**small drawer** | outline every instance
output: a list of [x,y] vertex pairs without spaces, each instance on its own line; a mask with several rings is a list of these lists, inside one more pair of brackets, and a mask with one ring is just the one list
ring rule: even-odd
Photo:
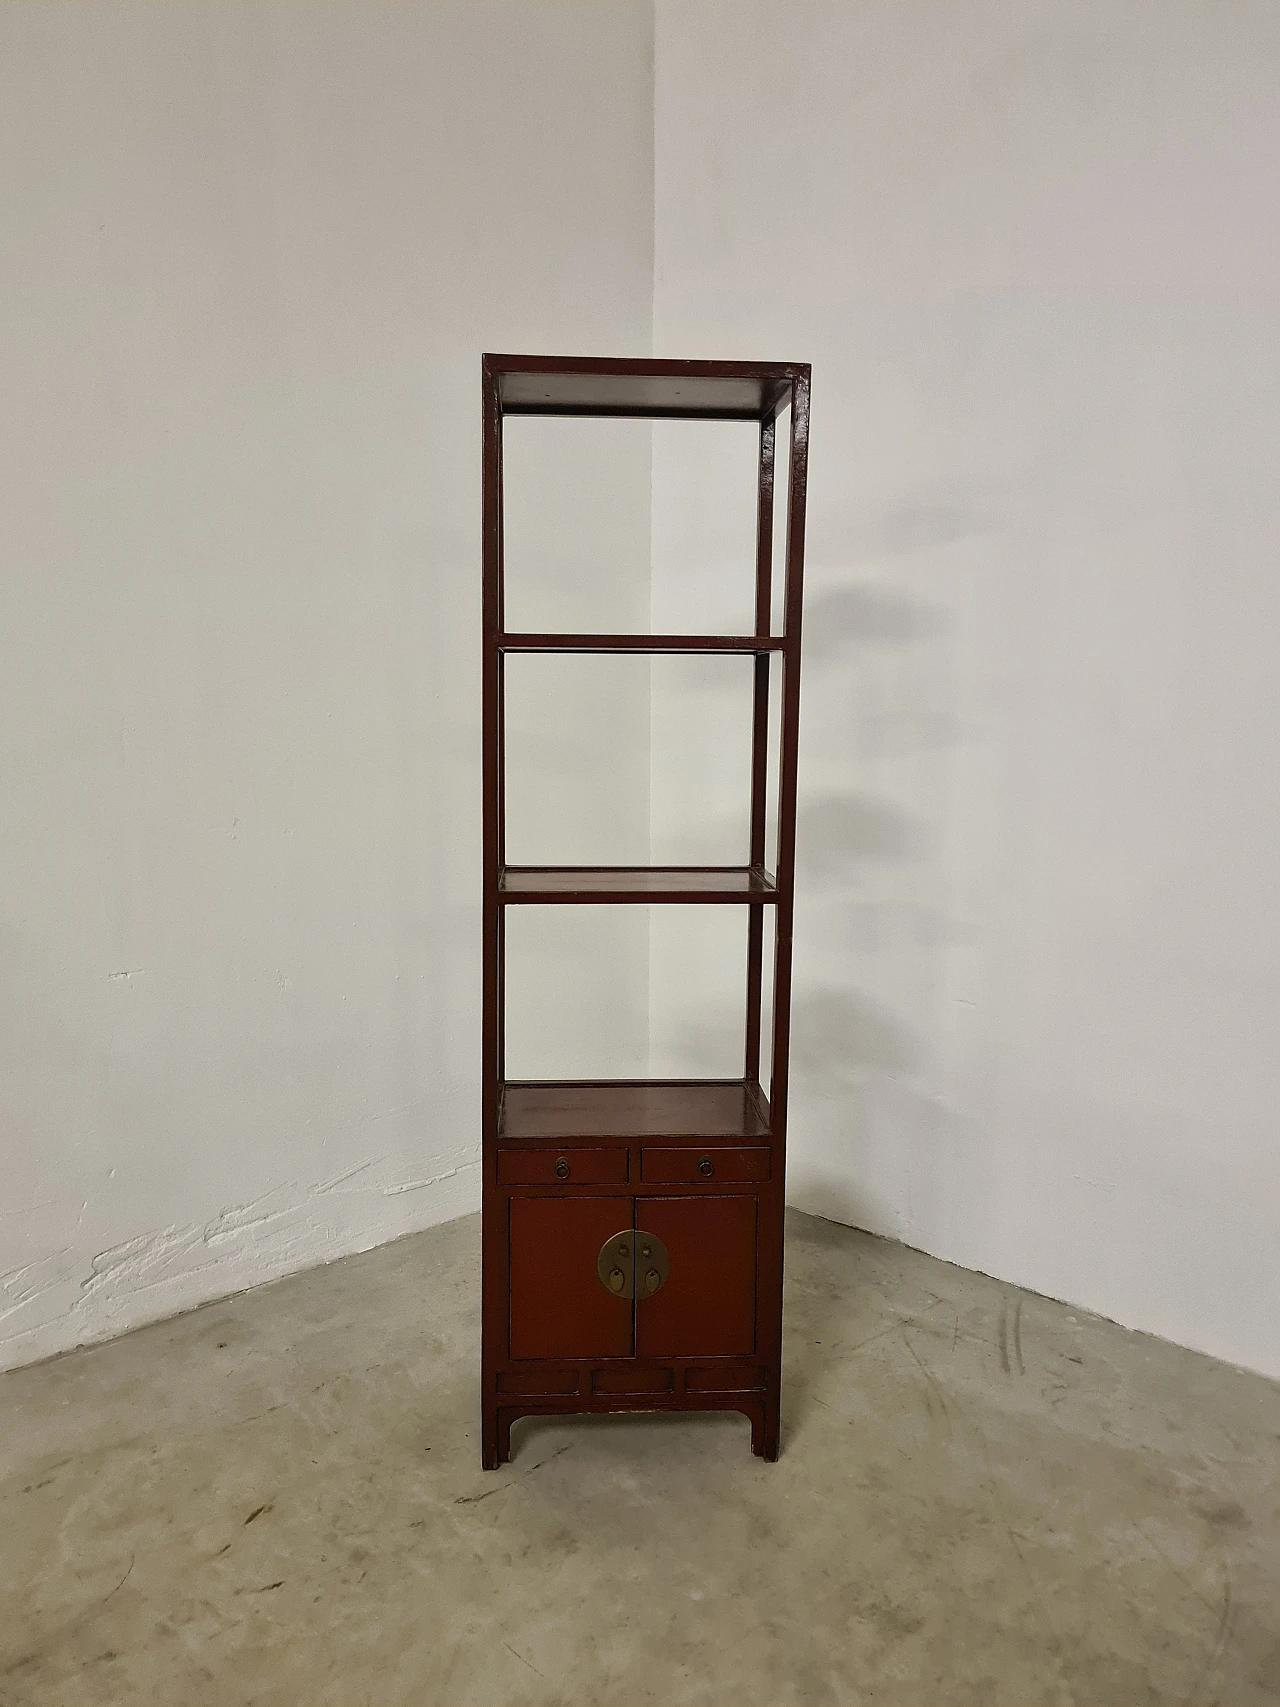
[[628,1150],[624,1147],[594,1148],[566,1147],[562,1149],[503,1149],[498,1154],[498,1182],[504,1185],[537,1185],[622,1183],[628,1179]]
[[642,1179],[647,1183],[738,1183],[767,1181],[770,1174],[770,1151],[766,1146],[738,1147],[707,1146],[709,1147],[645,1148],[642,1153]]

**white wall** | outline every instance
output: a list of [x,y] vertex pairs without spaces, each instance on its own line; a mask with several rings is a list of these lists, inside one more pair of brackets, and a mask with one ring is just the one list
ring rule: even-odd
[[[808,359],[814,363],[791,1170],[794,1201],[1256,1368],[1279,1374],[1280,1040],[1280,693],[1274,655],[1280,620],[1280,227],[1280,10],[1266,0],[1077,3],[1073,0],[857,0],[857,4],[658,0],[656,41],[655,349],[674,355]],[[655,543],[674,524],[655,504]]]
[[[504,426],[505,622],[511,631],[643,632],[648,622],[651,479],[650,432],[645,422],[515,417]],[[504,668],[506,743],[506,857],[510,864],[646,864],[649,857],[649,660],[598,656],[508,655]],[[506,1073],[509,1078],[633,1077],[647,1073],[649,1051],[649,921],[646,909],[603,906],[581,908],[520,906],[506,914]],[[572,330],[561,344],[576,347]]]
[[[750,633],[754,625],[755,520],[759,434],[756,423],[674,421],[653,426],[650,615],[654,632]],[[743,864],[749,862],[753,660],[744,656],[656,658],[653,663],[650,758],[650,827],[654,863]],[[651,910],[649,1016],[651,1070],[655,1076],[736,1077],[743,1073],[747,921],[743,907],[678,905]]]
[[[0,864],[0,1363],[22,1362],[437,1221],[479,1202],[479,353],[483,348],[647,353],[652,285],[652,17],[649,5],[13,5],[0,8]],[[584,763],[606,735],[620,752],[615,809],[646,834],[648,683],[574,738]],[[648,447],[637,462],[589,480],[604,513],[648,514]],[[645,1026],[644,938],[622,1006]],[[554,514],[547,512],[536,574],[553,567]],[[637,540],[640,598],[647,600],[647,534]]]
[[[814,379],[792,1169],[796,1201],[1253,1366],[1280,1373],[1277,890],[1277,264],[1280,14],[1270,3],[658,2],[655,115],[648,4],[50,6],[0,6],[0,1156],[0,1364],[24,1361],[459,1213],[477,1202],[479,1023],[479,350],[512,349],[810,358]],[[742,759],[734,694],[680,659],[602,689],[561,672],[530,690],[514,815],[547,857],[643,857],[652,715],[652,855],[712,859],[743,827],[693,751]],[[677,427],[653,436],[652,589],[647,584],[650,452],[641,432],[622,467],[582,428],[570,465],[595,511],[566,533],[565,464],[534,442],[509,463],[509,495],[530,505],[529,608],[617,597],[599,620],[717,623],[742,584],[727,502],[741,470]],[[716,1070],[735,1045],[733,908],[631,919],[602,909],[559,924],[529,915],[512,968],[525,1070]]]

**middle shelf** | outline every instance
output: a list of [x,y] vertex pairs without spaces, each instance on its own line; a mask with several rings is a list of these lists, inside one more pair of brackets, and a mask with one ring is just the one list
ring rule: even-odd
[[711,867],[507,866],[499,871],[498,894],[499,903],[738,903],[777,904],[779,896],[775,878],[762,866]]
[[784,636],[757,635],[574,633],[556,631],[537,633],[502,632],[492,639],[501,653],[617,653],[672,654],[703,653],[754,654],[785,653],[789,644]]

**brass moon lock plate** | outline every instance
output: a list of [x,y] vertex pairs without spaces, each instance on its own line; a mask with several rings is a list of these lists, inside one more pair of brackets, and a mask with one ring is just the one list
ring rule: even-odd
[[614,1296],[627,1299],[651,1297],[668,1278],[670,1263],[669,1254],[664,1244],[657,1236],[642,1230],[627,1229],[613,1235],[602,1244],[597,1261],[597,1271],[601,1286]]

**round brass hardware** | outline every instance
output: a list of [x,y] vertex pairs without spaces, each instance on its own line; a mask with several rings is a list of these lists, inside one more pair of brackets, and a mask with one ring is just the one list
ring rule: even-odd
[[[597,1256],[597,1272],[601,1285],[613,1296],[625,1299],[651,1296],[664,1284],[668,1276],[670,1261],[665,1244],[658,1236],[646,1233],[638,1237],[633,1230],[622,1229],[604,1242]],[[637,1269],[637,1262],[644,1264]]]
[[714,1165],[710,1157],[704,1156],[699,1159],[697,1166],[697,1170],[700,1177],[709,1178],[713,1176],[714,1170]]
[[602,1287],[613,1296],[629,1300],[634,1297],[635,1277],[633,1250],[633,1236],[630,1230],[624,1229],[606,1239],[600,1249],[597,1258],[597,1274]]
[[637,1264],[635,1291],[638,1299],[651,1296],[667,1281],[670,1267],[670,1257],[666,1245],[656,1234],[643,1233]]
[[566,1158],[562,1157],[556,1161],[554,1169],[555,1176],[559,1179],[563,1180],[568,1178],[570,1173],[570,1164]]

